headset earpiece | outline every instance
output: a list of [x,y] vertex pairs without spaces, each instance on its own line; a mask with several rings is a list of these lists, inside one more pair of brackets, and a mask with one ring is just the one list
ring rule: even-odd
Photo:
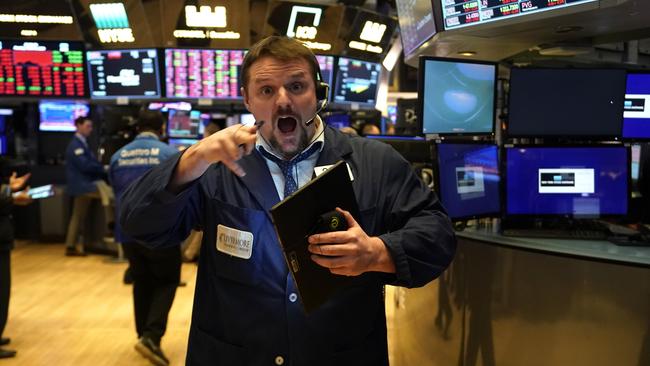
[[329,88],[329,84],[326,83],[320,80],[316,86],[316,97],[319,110],[321,110],[326,107],[328,102]]

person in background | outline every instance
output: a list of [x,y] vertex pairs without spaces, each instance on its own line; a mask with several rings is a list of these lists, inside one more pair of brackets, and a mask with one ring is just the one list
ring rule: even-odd
[[345,127],[341,127],[339,130],[344,133],[351,136],[358,136],[358,132],[352,127],[348,126],[343,126]]
[[361,133],[362,136],[375,135],[380,135],[381,131],[378,126],[372,123],[365,123],[362,128]]
[[19,177],[14,171],[9,179],[9,184],[2,184],[0,187],[0,358],[10,358],[16,356],[16,351],[3,348],[2,347],[10,343],[10,338],[2,337],[8,318],[9,303],[11,288],[11,251],[14,245],[14,231],[11,212],[13,205],[27,205],[32,201],[28,193],[28,188],[25,188],[26,183],[30,176],[29,173]]
[[[119,217],[124,229],[132,236],[155,247],[165,247],[169,240],[181,240],[198,224],[204,227],[186,361],[187,365],[307,365],[370,366],[389,365],[383,287],[387,284],[409,287],[422,286],[441,274],[453,259],[456,245],[453,228],[436,195],[415,174],[410,164],[389,146],[374,140],[348,136],[324,124],[318,113],[328,89],[319,82],[317,58],[298,40],[273,35],[251,46],[242,64],[241,81],[244,104],[259,123],[252,126],[237,125],[226,128],[188,148],[185,152],[150,170],[125,191]],[[335,275],[352,277],[350,286],[333,296],[319,308],[307,315],[298,300],[297,287],[288,268],[269,213],[270,208],[310,181],[316,167],[328,166],[342,160],[349,165],[360,213],[358,218],[341,209],[348,223],[348,230],[308,236],[313,261]]]
[[[115,228],[116,240],[122,243],[129,265],[133,282],[133,296],[136,330],[138,338],[135,349],[154,364],[163,366],[170,364],[159,345],[166,330],[168,316],[180,281],[181,263],[180,240],[170,240],[164,249],[154,250],[134,240],[123,233],[118,222]],[[140,112],[137,124],[138,134],[134,140],[117,151],[111,158],[109,174],[116,196],[116,208],[120,208],[123,202],[121,196],[127,186],[151,168],[160,164],[176,154],[176,150],[159,141],[165,119],[160,112],[144,110]]]
[[[105,212],[105,222],[107,223],[113,220],[114,214],[112,204],[114,197],[112,188],[102,179],[106,176],[104,167],[96,158],[88,145],[87,138],[91,135],[93,128],[93,121],[87,117],[79,117],[74,121],[76,130],[75,134],[67,147],[65,156],[66,162],[66,177],[67,185],[66,190],[68,194],[73,197],[73,206],[72,213],[69,223],[66,238],[66,256],[86,256],[83,246],[83,240],[78,239],[83,226],[93,199],[100,199]],[[107,228],[111,225],[107,224]]]

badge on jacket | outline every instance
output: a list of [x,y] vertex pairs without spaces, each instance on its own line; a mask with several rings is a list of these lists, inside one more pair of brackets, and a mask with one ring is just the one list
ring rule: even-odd
[[235,229],[219,224],[217,228],[217,238],[216,249],[220,252],[244,259],[250,259],[252,254],[253,240],[254,238],[252,233]]
[[74,150],[74,153],[76,156],[83,155],[84,151],[83,148],[78,148]]

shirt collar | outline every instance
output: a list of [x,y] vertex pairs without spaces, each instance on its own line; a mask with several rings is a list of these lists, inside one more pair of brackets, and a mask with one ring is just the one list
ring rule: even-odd
[[[295,156],[307,150],[313,145],[320,142],[320,147],[318,150],[319,154],[321,152],[324,146],[325,135],[324,130],[324,124],[320,116],[316,115],[313,123],[317,123],[315,133],[316,139],[312,141],[312,143],[305,147],[305,149]],[[270,146],[267,143],[265,139],[261,137],[261,134],[258,134],[256,142],[256,149],[264,148],[268,152],[276,157],[281,160],[285,160],[284,158],[275,153],[275,149]]]
[[75,136],[85,144],[83,145],[87,145],[87,141],[85,137],[79,133],[77,133],[76,131]]
[[136,139],[141,139],[145,138],[150,139],[154,139],[158,140],[159,139],[158,135],[154,133],[149,131],[139,133],[136,137]]

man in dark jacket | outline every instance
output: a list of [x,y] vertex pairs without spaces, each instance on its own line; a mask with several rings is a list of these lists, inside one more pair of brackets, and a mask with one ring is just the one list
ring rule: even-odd
[[[29,173],[18,178],[14,171],[9,179],[9,184],[2,184],[0,187],[0,347],[10,343],[10,339],[2,337],[8,318],[9,303],[11,287],[11,250],[14,244],[14,230],[11,212],[13,204],[20,205],[26,205],[32,202],[26,189],[21,192],[30,176]],[[0,348],[0,358],[9,358],[16,356],[16,351]]]
[[79,241],[79,234],[86,218],[93,199],[100,199],[105,210],[105,222],[112,221],[114,214],[112,208],[113,192],[103,179],[106,175],[104,168],[92,152],[88,145],[87,138],[91,135],[93,127],[92,121],[87,117],[78,117],[75,121],[76,133],[68,145],[65,153],[66,165],[66,173],[67,193],[73,197],[73,207],[66,237],[66,256],[85,256],[83,241]]
[[[134,349],[157,365],[164,366],[170,364],[160,347],[161,339],[166,330],[168,314],[171,308],[180,279],[181,262],[180,241],[169,242],[164,249],[155,250],[135,241],[122,233],[118,223],[115,232],[115,239],[122,243],[128,259],[133,280],[133,293],[136,329],[138,340]],[[151,168],[157,166],[177,153],[175,149],[158,140],[165,120],[159,111],[141,111],[138,120],[138,134],[134,140],[117,151],[111,158],[110,177],[116,196],[116,208],[121,207],[121,194],[131,183]]]
[[[259,42],[250,49],[242,65],[242,91],[245,105],[260,123],[255,126],[230,126],[190,147],[181,155],[149,171],[124,193],[120,219],[126,231],[137,239],[161,246],[173,238],[183,238],[198,223],[204,228],[187,357],[187,365],[388,365],[383,285],[390,284],[409,287],[422,286],[441,274],[453,258],[455,243],[452,227],[435,194],[418,179],[409,163],[390,147],[377,141],[347,136],[325,125],[317,114],[327,99],[327,88],[320,80],[317,60],[310,50],[297,41],[282,37],[270,37]],[[274,205],[308,182],[314,172],[342,160],[349,166],[360,214],[357,218],[344,211],[349,230],[309,236],[312,260],[334,274],[353,277],[352,284],[307,315],[298,300],[296,285],[287,266],[268,211]]]

